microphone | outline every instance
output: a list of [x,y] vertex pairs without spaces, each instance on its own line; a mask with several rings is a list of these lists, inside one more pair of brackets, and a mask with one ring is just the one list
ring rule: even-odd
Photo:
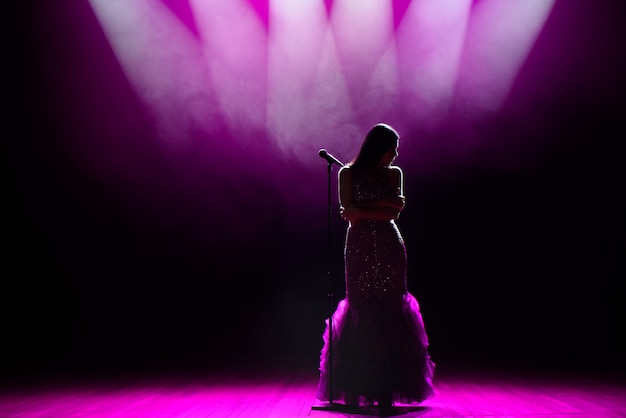
[[342,163],[336,158],[332,155],[327,152],[326,149],[320,149],[318,153],[320,157],[324,158],[329,164],[333,164],[334,163],[342,167],[345,165]]

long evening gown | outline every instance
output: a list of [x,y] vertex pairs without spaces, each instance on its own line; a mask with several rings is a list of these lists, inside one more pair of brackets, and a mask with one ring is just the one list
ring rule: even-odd
[[[418,303],[415,297],[407,291],[406,276],[406,253],[403,239],[394,221],[364,220],[348,228],[344,247],[346,297],[340,301],[332,317],[332,362],[332,373],[330,362],[329,321],[326,322],[320,359],[320,376],[316,397],[323,401],[342,401],[355,405],[373,404],[381,400],[405,403],[419,403],[434,395],[432,382],[435,366],[428,354],[428,340]],[[391,186],[389,176],[390,170],[385,168],[368,173],[351,168],[353,201],[357,203],[378,199],[395,193]]]

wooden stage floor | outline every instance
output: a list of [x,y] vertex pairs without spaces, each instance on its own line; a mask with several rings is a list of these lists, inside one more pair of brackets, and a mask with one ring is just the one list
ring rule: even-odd
[[[284,418],[295,417],[332,418],[377,416],[377,409],[373,407],[349,411],[326,410],[315,398],[317,370],[294,370],[284,371],[237,371],[201,373],[180,372],[127,374],[113,372],[97,376],[50,376],[27,379],[5,380],[0,389],[0,417],[101,418],[162,418],[181,417],[190,418],[243,417]],[[418,406],[394,405],[393,415],[403,417],[516,417],[520,416],[573,418],[578,417],[626,417],[626,385],[621,376],[586,373],[543,373],[447,371],[436,375],[435,386],[436,396]]]

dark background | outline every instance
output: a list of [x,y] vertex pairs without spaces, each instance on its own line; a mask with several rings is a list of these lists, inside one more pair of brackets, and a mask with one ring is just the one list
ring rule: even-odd
[[[182,158],[177,172],[156,146],[154,124],[142,110],[113,58],[94,61],[94,56],[113,56],[104,35],[86,42],[76,30],[96,23],[87,6],[75,1],[69,14],[50,19],[51,5],[29,0],[5,15],[5,43],[11,59],[5,62],[5,130],[3,149],[2,349],[0,370],[7,375],[52,371],[180,367],[205,368],[251,365],[293,365],[316,369],[324,320],[329,311],[327,293],[326,165],[322,159],[316,169],[277,158],[264,161],[264,175],[255,171],[251,152],[234,143],[224,147],[210,168],[192,155]],[[472,124],[475,134],[486,144],[469,159],[444,155],[426,171],[409,158],[427,148],[430,140],[455,140],[456,131],[423,132],[415,125],[401,135],[423,137],[422,148],[401,147],[398,162],[405,170],[407,207],[399,221],[409,252],[409,288],[419,299],[431,342],[431,355],[438,366],[523,367],[623,371],[626,366],[624,268],[623,144],[626,127],[624,93],[626,19],[621,1],[556,1],[555,10],[516,82],[506,109]],[[91,139],[108,145],[92,152],[114,155],[124,164],[143,168],[96,176],[79,161]],[[338,298],[342,297],[341,246],[345,226],[334,213],[332,246]],[[525,94],[540,72],[556,82],[565,71],[569,80],[543,93]],[[277,181],[300,191],[298,204],[287,201],[275,188]],[[537,65],[553,54],[560,55],[561,68]],[[260,132],[256,150],[265,148],[272,142]],[[497,146],[503,137],[520,153]],[[138,146],[129,139],[146,138]],[[534,143],[531,152],[521,144]]]

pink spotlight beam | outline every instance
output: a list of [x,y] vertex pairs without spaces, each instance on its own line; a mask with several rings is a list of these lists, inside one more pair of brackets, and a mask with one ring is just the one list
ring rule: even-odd
[[460,102],[467,106],[470,113],[494,112],[500,109],[524,61],[528,55],[552,8],[554,0],[530,0],[520,1],[498,0],[482,0],[473,5],[468,26],[456,89],[456,95]]

